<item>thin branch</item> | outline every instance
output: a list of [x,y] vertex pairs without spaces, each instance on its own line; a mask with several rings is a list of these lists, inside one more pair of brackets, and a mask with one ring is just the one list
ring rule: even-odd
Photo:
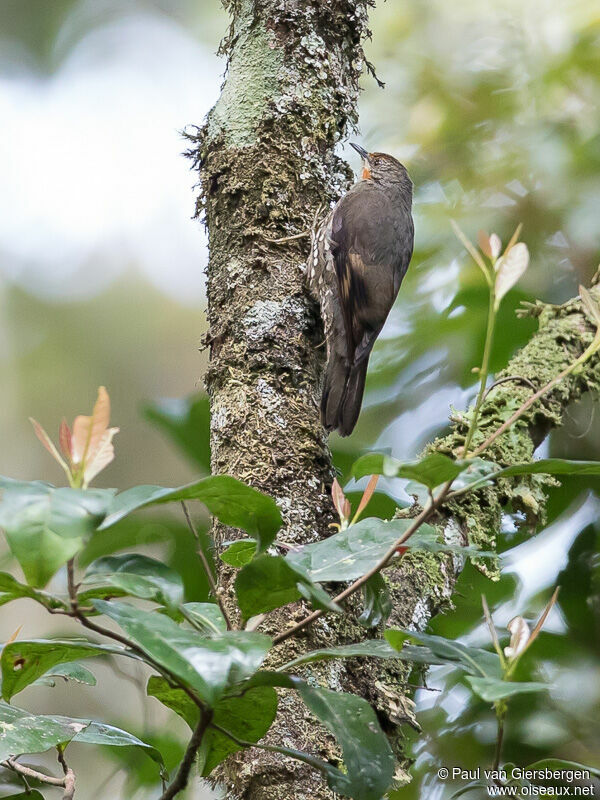
[[300,239],[305,238],[311,235],[311,231],[307,230],[300,233],[280,238],[271,238],[264,235],[261,238],[272,244],[281,244]]
[[[448,481],[442,488],[439,493],[421,512],[414,520],[407,530],[393,543],[385,554],[375,566],[334,598],[333,603],[339,603],[360,589],[372,577],[386,567],[398,550],[427,520],[431,515],[442,503],[449,491],[452,481]],[[326,612],[322,609],[318,609],[290,628],[274,637],[273,643],[278,644],[292,636],[321,617]]]
[[207,559],[200,542],[200,538],[197,530],[194,525],[185,502],[181,501],[182,508],[189,528],[198,543],[197,552],[200,558],[208,580],[211,591],[217,602],[220,610],[225,620],[228,631],[234,629],[221,598],[219,590],[214,578],[210,565]]
[[70,602],[71,610],[76,617],[80,612],[79,611],[77,592],[77,586],[75,585],[74,574],[74,558],[71,558],[67,563],[67,576],[68,594]]
[[504,712],[497,714],[497,733],[495,753],[492,770],[498,770],[500,765],[504,733]]
[[71,769],[69,768],[65,777],[65,790],[63,796],[63,800],[73,800],[75,789],[75,775]]
[[507,420],[477,448],[471,453],[471,457],[475,457],[479,455],[484,451],[500,436],[509,428],[538,400],[550,391],[572,372],[578,366],[583,363],[594,353],[597,346],[596,337],[592,343],[579,358],[564,369],[554,378],[527,399],[513,415]]
[[65,776],[64,779],[64,789],[63,800],[73,800],[75,789],[75,775],[72,769],[68,767],[64,755],[64,751],[59,745],[57,748],[58,760],[62,767]]
[[175,777],[171,783],[164,791],[159,800],[170,800],[173,798],[187,786],[190,773],[207,728],[211,722],[212,718],[212,712],[208,710],[201,713],[199,722],[194,730],[179,768]]
[[213,722],[210,727],[218,731],[229,738],[239,746],[245,748],[256,748],[264,751],[276,753],[301,761],[307,764],[325,774],[329,764],[316,757],[306,753],[283,746],[271,745],[248,741],[239,738],[226,729]]
[[489,300],[487,324],[485,341],[481,367],[479,371],[480,379],[480,384],[474,408],[462,451],[462,457],[467,458],[470,445],[478,427],[480,411],[483,403],[486,392],[486,385],[489,372],[489,366],[493,341],[497,312],[494,286],[490,283],[489,290]]
[[31,768],[20,764],[12,757],[0,762],[0,765],[19,774],[24,777],[44,783],[48,785],[65,788],[65,779],[47,775]]
[[150,656],[133,641],[120,634],[93,622],[81,612],[77,603],[76,588],[74,580],[74,558],[67,563],[68,588],[71,607],[70,616],[78,620],[82,626],[100,635],[118,642],[122,644],[140,657],[143,661],[151,666],[160,674],[167,677],[185,692],[200,710],[204,709],[204,704],[186,684]]
[[381,81],[377,75],[374,65],[372,63],[365,59],[365,66],[368,72],[373,78],[376,82],[379,88],[385,88],[385,82]]
[[490,633],[494,647],[500,659],[503,671],[506,665],[504,654],[500,645],[497,633],[489,608],[486,597],[482,594],[481,598],[484,614]]
[[508,382],[517,382],[528,386],[535,392],[537,387],[535,385],[532,381],[522,376],[514,375],[504,377],[493,382],[487,389],[483,397],[483,401],[485,401],[492,390],[501,385]]
[[63,773],[66,775],[69,769],[64,755],[64,750],[59,746],[57,746],[57,759],[63,770]]

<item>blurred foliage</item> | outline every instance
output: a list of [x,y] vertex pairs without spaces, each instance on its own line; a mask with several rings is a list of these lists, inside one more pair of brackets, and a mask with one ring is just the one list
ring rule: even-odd
[[164,400],[144,406],[144,415],[152,423],[163,430],[181,449],[188,458],[206,474],[210,474],[210,412],[208,398],[205,394],[183,398],[177,398]]

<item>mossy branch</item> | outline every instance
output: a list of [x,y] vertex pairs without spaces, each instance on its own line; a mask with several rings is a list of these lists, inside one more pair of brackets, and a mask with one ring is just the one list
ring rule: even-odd
[[[497,377],[498,381],[509,376],[520,376],[522,383],[512,381],[500,384],[486,399],[481,408],[477,432],[473,440],[475,452],[503,466],[532,460],[536,449],[552,429],[561,425],[567,408],[587,391],[596,391],[600,385],[600,359],[597,353],[588,353],[597,330],[586,314],[580,298],[575,298],[560,306],[535,305],[526,312],[538,317],[539,329]],[[495,544],[495,532],[498,528],[501,508],[509,503],[513,509],[524,511],[529,525],[534,526],[544,523],[546,498],[544,488],[556,482],[548,476],[537,475],[516,481],[509,479],[500,480],[497,485],[480,491],[476,498],[468,494],[449,502],[445,512],[457,518],[465,528],[469,543],[488,549]],[[428,449],[454,454],[461,452],[467,429],[467,420],[457,419],[451,434],[433,442]],[[600,290],[595,287],[590,291],[597,301],[600,297]],[[521,406],[526,406],[515,421],[510,421]],[[551,384],[551,388],[542,394],[541,390]],[[582,359],[587,349],[589,358]],[[532,396],[531,385],[537,388]]]

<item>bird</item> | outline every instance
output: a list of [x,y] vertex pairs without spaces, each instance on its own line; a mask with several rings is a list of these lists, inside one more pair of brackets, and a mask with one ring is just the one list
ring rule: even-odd
[[319,304],[323,321],[327,348],[327,360],[321,396],[321,421],[327,432],[336,431],[342,436],[350,436],[357,422],[361,408],[370,353],[394,303],[412,257],[414,240],[412,205],[413,184],[404,165],[391,155],[377,152],[368,152],[358,144],[350,143],[363,159],[362,176],[336,204],[313,234],[307,272],[310,292]]

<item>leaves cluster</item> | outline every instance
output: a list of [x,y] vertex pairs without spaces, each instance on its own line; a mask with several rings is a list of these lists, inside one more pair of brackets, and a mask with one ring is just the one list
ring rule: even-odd
[[[471,691],[504,713],[509,696],[547,688],[539,682],[515,682],[513,674],[520,652],[534,640],[519,621],[513,621],[513,641],[503,653],[494,638],[496,653],[420,632],[387,630],[385,637],[313,651],[273,670],[262,667],[272,648],[324,613],[344,614],[344,599],[361,589],[364,609],[359,621],[367,628],[382,627],[391,612],[391,601],[381,571],[392,559],[402,558],[408,549],[482,558],[495,555],[445,541],[427,521],[445,500],[509,477],[543,472],[550,474],[600,474],[600,463],[549,459],[504,467],[466,452],[457,460],[436,452],[416,461],[401,462],[381,453],[367,453],[352,465],[352,478],[372,477],[355,510],[339,484],[334,485],[333,498],[340,520],[337,531],[324,540],[292,549],[277,538],[283,519],[273,499],[227,475],[208,476],[181,487],[138,486],[121,492],[111,489],[88,489],[88,483],[113,456],[108,395],[101,387],[93,415],[77,417],[72,430],[63,423],[59,437],[64,460],[37,422],[35,432],[69,476],[69,487],[0,478],[0,523],[12,554],[23,570],[24,581],[0,572],[0,605],[25,597],[54,613],[71,617],[103,639],[25,640],[15,635],[1,653],[0,761],[7,769],[20,770],[15,758],[57,747],[63,764],[65,750],[71,742],[137,748],[153,759],[166,783],[165,760],[157,748],[131,733],[103,723],[54,715],[40,716],[11,705],[15,695],[32,685],[53,685],[57,679],[95,685],[94,675],[81,661],[100,658],[127,658],[145,662],[153,671],[146,693],[186,721],[192,731],[186,754],[162,797],[167,800],[184,788],[195,760],[206,777],[232,752],[253,746],[275,751],[308,764],[322,772],[333,792],[359,800],[378,800],[392,787],[395,768],[393,752],[372,707],[361,697],[310,684],[296,674],[300,665],[324,659],[356,657],[395,658],[420,664],[447,663],[461,667]],[[108,551],[90,563],[78,562],[89,545],[142,509],[180,502],[193,529],[185,503],[197,500],[222,523],[239,533],[219,557],[237,572],[234,585],[241,626],[235,626],[221,603],[211,560],[202,552],[214,602],[189,602],[179,572],[140,552],[116,553]],[[279,687],[296,692],[307,708],[337,739],[343,762],[336,766],[309,753],[261,741],[276,719]],[[379,475],[404,478],[423,507],[417,516],[387,519],[363,516],[373,496]],[[256,631],[263,615],[301,599],[313,608],[308,616],[272,637]],[[500,259],[497,242],[490,236],[482,244],[495,268],[497,297],[519,270],[505,265],[518,246],[512,242]],[[66,565],[68,594],[47,592],[49,580]],[[178,433],[185,429],[185,420],[161,419],[161,425]],[[586,294],[586,311],[597,323],[595,302]],[[104,618],[119,626],[117,632],[98,623]],[[334,584],[344,584],[336,596],[329,594]]]

